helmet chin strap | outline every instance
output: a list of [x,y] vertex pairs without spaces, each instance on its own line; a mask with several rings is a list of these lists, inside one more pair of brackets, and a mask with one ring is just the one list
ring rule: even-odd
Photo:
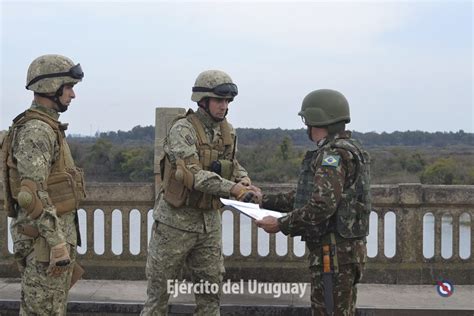
[[206,97],[204,106],[202,106],[200,102],[198,102],[198,106],[204,109],[207,114],[216,122],[220,122],[224,120],[228,113],[228,109],[226,109],[226,112],[223,118],[219,118],[212,115],[209,109],[209,98],[207,98]]
[[67,106],[61,103],[60,99],[60,95],[61,97],[63,93],[63,86],[61,86],[56,92],[54,96],[46,95],[48,94],[36,92],[36,94],[48,99],[52,101],[56,104],[58,108],[58,112],[60,112],[61,113],[66,111],[67,110]]

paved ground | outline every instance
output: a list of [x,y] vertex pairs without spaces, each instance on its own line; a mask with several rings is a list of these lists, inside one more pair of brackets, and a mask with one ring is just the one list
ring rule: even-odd
[[[358,309],[365,310],[401,310],[464,311],[463,315],[474,315],[474,285],[455,286],[453,294],[449,297],[440,297],[434,285],[394,285],[372,284],[360,284],[357,305]],[[309,284],[301,283],[296,283],[284,290],[292,290],[294,294],[282,294],[278,296],[278,285],[265,283],[229,283],[222,298],[222,304],[232,306],[274,306],[278,307],[289,306],[309,307]],[[104,305],[134,305],[135,309],[144,302],[146,295],[146,281],[80,280],[70,292],[69,301],[77,303]],[[18,279],[0,279],[0,306],[9,303],[15,305],[20,297],[20,285]],[[193,295],[189,294],[180,294],[170,299],[174,306],[188,306],[194,303]],[[266,290],[272,292],[265,294]],[[232,289],[234,294],[229,293]]]

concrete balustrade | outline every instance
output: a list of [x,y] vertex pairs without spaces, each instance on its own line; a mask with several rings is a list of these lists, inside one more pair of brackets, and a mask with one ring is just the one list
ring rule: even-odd
[[[472,240],[474,233],[474,186],[438,186],[414,184],[400,184],[396,185],[372,185],[373,209],[375,221],[371,220],[371,225],[377,226],[376,236],[371,236],[371,242],[375,242],[376,255],[369,258],[363,282],[372,283],[401,284],[433,284],[439,279],[448,279],[457,284],[474,284],[474,246]],[[86,228],[84,253],[79,256],[79,260],[87,271],[86,279],[145,279],[144,274],[149,233],[151,227],[150,212],[153,207],[156,187],[152,184],[108,183],[89,183],[87,189],[88,196],[81,206],[85,214],[84,220]],[[306,256],[296,256],[293,251],[294,238],[287,238],[287,253],[282,256],[277,254],[277,243],[275,235],[269,235],[269,253],[264,256],[258,254],[258,229],[255,224],[251,223],[250,253],[247,257],[241,254],[241,216],[233,212],[233,248],[231,254],[225,257],[226,277],[233,280],[254,279],[265,281],[309,281]],[[18,276],[8,244],[8,222],[6,216],[0,216],[0,277],[14,277]],[[424,220],[426,214],[432,214],[434,218],[434,243],[433,256],[427,259],[423,254],[424,227],[428,226]],[[393,256],[386,257],[386,221],[390,216],[395,218],[395,244]],[[139,250],[137,254],[130,253],[131,244],[130,213],[134,210],[140,214],[138,221],[139,236],[135,236],[135,240],[139,240]],[[120,254],[115,254],[112,248],[112,231],[117,228],[112,218],[121,217],[122,248]],[[291,190],[294,186],[283,184],[278,185],[260,184],[264,192],[275,192]],[[443,217],[450,216],[452,220],[452,233],[446,238],[443,226],[447,221],[442,221]],[[103,254],[97,254],[98,244],[95,232],[103,233]],[[95,212],[104,212],[103,227],[93,227],[100,222],[94,219]],[[450,244],[451,257],[444,259],[442,245]],[[3,213],[3,196],[0,192],[0,208]],[[461,227],[464,233],[464,239],[460,238]],[[462,245],[463,255],[459,252]]]

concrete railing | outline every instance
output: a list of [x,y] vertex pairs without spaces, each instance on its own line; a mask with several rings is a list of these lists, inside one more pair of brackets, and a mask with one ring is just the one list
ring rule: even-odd
[[[431,186],[416,184],[401,184],[397,185],[372,185],[373,209],[371,216],[371,233],[368,240],[371,251],[363,281],[370,283],[429,284],[441,278],[450,280],[456,284],[474,284],[474,246],[472,240],[474,233],[474,186]],[[87,269],[86,279],[144,279],[147,245],[152,222],[151,213],[154,202],[154,184],[109,183],[88,184],[88,196],[80,211],[81,227],[84,242],[80,250],[79,262]],[[243,222],[239,214],[225,213],[225,219],[232,219],[230,225],[224,227],[224,235],[231,236],[230,240],[224,240],[225,255],[226,278],[237,280],[257,279],[263,281],[309,281],[306,254],[293,252],[293,245],[300,243],[291,238],[283,239],[279,236],[263,234],[254,224]],[[0,277],[11,277],[18,276],[9,244],[7,217],[0,215]],[[291,185],[261,185],[264,192],[291,190]],[[262,239],[267,242],[267,255],[261,255]],[[244,244],[251,246],[247,256],[241,253]],[[0,192],[0,207],[3,213],[3,197]],[[279,250],[279,246],[288,250],[283,256]],[[282,247],[282,239],[287,247]]]

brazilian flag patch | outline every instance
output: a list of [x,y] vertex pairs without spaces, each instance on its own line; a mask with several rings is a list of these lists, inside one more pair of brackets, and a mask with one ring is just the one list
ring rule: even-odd
[[341,157],[340,156],[336,154],[332,154],[324,153],[322,161],[322,166],[337,167],[339,166]]

